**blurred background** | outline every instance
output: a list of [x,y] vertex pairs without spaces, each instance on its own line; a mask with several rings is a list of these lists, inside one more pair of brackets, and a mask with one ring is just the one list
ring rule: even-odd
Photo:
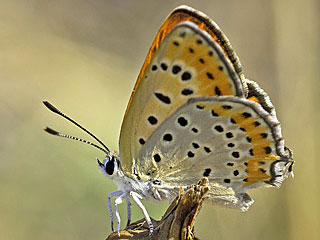
[[[0,19],[0,239],[103,239],[110,233],[109,218],[107,211],[107,194],[116,190],[114,183],[101,175],[97,168],[95,157],[103,159],[104,155],[90,146],[64,139],[56,138],[45,133],[41,128],[48,126],[66,133],[91,140],[86,134],[65,120],[52,113],[42,105],[42,100],[47,100],[95,133],[111,149],[118,150],[118,138],[123,115],[134,84],[152,40],[166,16],[178,5],[186,4],[204,12],[215,20],[229,38],[241,61],[247,77],[257,81],[269,94],[277,110],[278,117],[281,122],[286,143],[294,151],[295,167],[295,178],[286,180],[280,189],[254,189],[249,193],[256,201],[247,213],[208,205],[204,206],[196,222],[196,234],[201,239],[319,239],[320,234],[319,183],[319,167],[316,162],[319,155],[319,127],[315,123],[319,121],[320,43],[319,25],[320,13],[320,2],[316,0],[293,1],[261,0],[200,0],[196,1],[116,0],[51,0],[1,0]],[[147,209],[153,218],[160,219],[168,204],[158,204],[146,202]],[[140,210],[133,204],[133,221],[142,218]],[[120,205],[122,219],[125,224],[126,208]]]

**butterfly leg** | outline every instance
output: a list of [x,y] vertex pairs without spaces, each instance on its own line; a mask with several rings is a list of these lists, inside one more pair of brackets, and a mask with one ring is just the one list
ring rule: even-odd
[[144,215],[146,221],[149,227],[149,235],[152,235],[153,233],[153,225],[149,215],[146,209],[142,203],[140,199],[142,199],[142,195],[141,197],[138,193],[134,192],[130,192],[130,196],[131,195],[133,199],[140,208],[142,211]]
[[115,201],[115,214],[117,221],[117,228],[118,236],[120,236],[120,226],[121,220],[120,215],[118,209],[118,205],[122,203],[124,199],[128,198],[128,197],[127,193],[123,193],[122,191],[122,193]]
[[108,209],[110,217],[111,230],[114,231],[113,224],[113,212],[111,202],[111,198],[115,196],[119,196],[124,193],[123,192],[123,191],[120,190],[118,191],[113,192],[108,195]]
[[125,200],[127,200],[127,226],[130,224],[131,220],[131,201],[129,197]]

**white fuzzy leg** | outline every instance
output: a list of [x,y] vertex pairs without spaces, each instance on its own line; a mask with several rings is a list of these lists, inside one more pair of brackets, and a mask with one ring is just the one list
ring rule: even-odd
[[122,203],[125,198],[129,198],[128,197],[127,193],[124,193],[118,197],[115,201],[115,214],[117,221],[117,230],[119,238],[120,236],[120,226],[121,220],[120,215],[118,211],[118,205]]
[[131,220],[131,201],[129,196],[126,200],[127,200],[127,226],[130,224]]
[[142,200],[142,195],[141,197],[138,193],[134,192],[130,192],[130,194],[132,197],[134,201],[135,201],[142,211],[149,227],[149,235],[152,235],[153,231],[153,225],[149,215],[146,209],[140,200],[141,198]]
[[111,198],[115,196],[119,196],[124,193],[123,192],[123,191],[120,190],[118,191],[113,192],[108,195],[108,208],[110,217],[110,221],[112,232],[114,231],[113,224],[113,212],[111,202]]

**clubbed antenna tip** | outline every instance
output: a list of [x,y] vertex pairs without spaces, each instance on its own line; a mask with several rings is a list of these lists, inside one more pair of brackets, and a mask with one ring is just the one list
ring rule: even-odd
[[[69,121],[84,131],[92,137],[104,147],[104,152],[105,152],[109,154],[110,152],[110,151],[105,144],[89,131],[85,128],[69,117],[63,113],[47,101],[43,101],[43,103],[48,109],[57,114],[61,116]],[[62,134],[52,129],[47,127],[47,128],[43,129],[47,132],[54,135],[71,138],[73,137],[67,136],[69,135],[63,136],[66,134]],[[95,144],[90,144],[93,145]],[[84,143],[84,140],[83,141]]]
[[50,134],[55,135],[59,135],[59,132],[56,131],[48,127],[47,126],[46,128],[42,129]]
[[61,113],[60,111],[47,101],[43,101],[43,103],[47,108],[53,112],[58,114]]

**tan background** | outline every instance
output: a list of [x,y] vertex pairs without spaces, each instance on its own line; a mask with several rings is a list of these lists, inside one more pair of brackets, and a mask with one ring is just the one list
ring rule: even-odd
[[[319,191],[319,145],[316,141],[319,131],[319,93],[320,37],[319,33],[320,3],[315,0],[298,1],[264,0],[228,0],[169,1],[69,0],[35,0],[23,1],[1,0],[0,15],[0,239],[103,239],[110,231],[106,195],[116,189],[112,181],[102,177],[96,166],[95,157],[104,158],[102,153],[82,144],[50,136],[41,131],[46,125],[73,135],[91,139],[71,124],[48,111],[42,104],[41,100],[48,100],[95,133],[112,149],[116,150],[120,128],[127,102],[145,56],[160,24],[173,8],[183,3],[205,12],[217,22],[230,39],[240,58],[247,77],[256,80],[270,94],[282,125],[287,145],[294,150],[296,178],[285,181],[281,189],[258,189],[250,192],[256,202],[247,213],[205,205],[196,223],[196,231],[201,239],[319,239],[320,226]],[[146,205],[152,217],[159,219],[168,204],[157,205],[148,201]],[[134,206],[134,220],[142,217],[140,211]],[[120,206],[122,218],[125,223],[125,206]]]

